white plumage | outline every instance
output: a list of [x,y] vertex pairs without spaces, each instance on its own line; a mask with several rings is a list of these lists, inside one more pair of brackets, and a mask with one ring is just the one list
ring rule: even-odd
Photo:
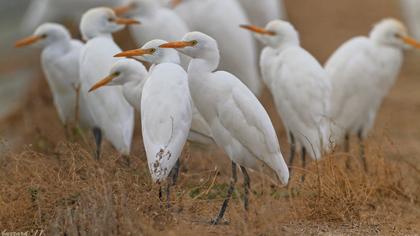
[[331,80],[332,86],[332,105],[331,114],[333,129],[332,133],[335,142],[341,143],[347,133],[358,134],[361,138],[365,138],[374,124],[375,118],[383,99],[388,93],[395,82],[401,67],[403,58],[403,49],[409,44],[413,45],[418,47],[416,42],[408,37],[406,29],[399,21],[392,19],[385,19],[377,24],[371,32],[369,37],[356,37],[343,44],[331,57],[326,63],[325,68]]
[[249,22],[244,11],[237,0],[183,0],[176,6],[175,10],[187,24],[191,30],[200,31],[209,35],[215,39],[219,44],[220,50],[220,65],[219,69],[229,71],[239,78],[244,83],[245,83],[252,92],[257,95],[261,92],[262,86],[257,66],[258,62],[255,42],[250,34],[241,30],[236,26]]
[[[90,128],[92,125],[92,120],[83,96],[79,97],[79,104],[77,104],[78,98],[77,90],[80,84],[79,77],[79,57],[83,44],[77,40],[72,40],[68,30],[59,24],[51,23],[44,23],[36,29],[32,36],[17,42],[16,46],[20,47],[32,44],[43,47],[41,57],[42,67],[53,96],[54,103],[60,119],[63,124],[68,124],[76,122],[76,119],[79,119],[79,123],[82,128]],[[79,117],[76,116],[79,111]]]
[[[245,168],[260,170],[260,160],[274,170],[283,184],[288,183],[289,172],[280,150],[276,134],[269,117],[264,108],[253,94],[240,80],[230,73],[222,71],[215,71],[218,65],[220,57],[217,42],[212,38],[200,32],[192,32],[185,35],[181,42],[171,42],[160,46],[166,48],[177,48],[181,52],[193,58],[188,69],[188,79],[192,98],[199,111],[210,126],[215,142],[224,149],[226,153],[232,161],[233,172],[236,172],[236,164],[240,165],[245,178],[245,208],[247,208],[247,189],[249,185],[249,178]],[[227,207],[223,207],[213,223],[217,224],[223,216]],[[233,173],[233,181],[229,189],[226,204],[232,193],[236,174]]]
[[276,106],[278,112],[288,133],[290,142],[295,141],[297,148],[303,148],[314,159],[320,159],[323,152],[328,150],[329,138],[329,116],[331,85],[323,68],[313,56],[301,47],[297,31],[294,28],[290,23],[279,20],[269,22],[265,29],[254,26],[245,26],[243,27],[255,32],[257,37],[267,46],[262,52],[260,64],[264,81],[272,93]]
[[80,59],[80,74],[82,86],[82,91],[86,96],[88,105],[95,122],[95,125],[103,131],[106,137],[121,154],[129,155],[134,127],[134,113],[133,109],[127,102],[123,96],[121,88],[117,87],[108,87],[94,93],[88,94],[88,90],[97,82],[108,74],[111,67],[118,59],[112,57],[121,50],[113,41],[111,33],[123,29],[122,24],[136,23],[133,21],[117,18],[112,10],[107,8],[96,8],[90,10],[83,15],[80,26],[83,37],[87,42],[82,51]]

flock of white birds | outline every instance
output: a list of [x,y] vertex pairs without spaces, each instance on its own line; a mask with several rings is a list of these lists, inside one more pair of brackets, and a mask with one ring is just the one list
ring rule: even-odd
[[[302,164],[306,164],[306,154],[317,161],[337,145],[344,144],[348,151],[349,135],[356,134],[362,144],[372,127],[383,99],[395,82],[402,64],[404,48],[420,47],[415,40],[409,37],[403,24],[396,19],[384,19],[374,26],[369,36],[355,37],[344,43],[323,66],[310,53],[300,46],[299,35],[293,25],[281,19],[284,15],[282,1],[272,0],[257,1],[251,0],[124,0],[118,1],[96,0],[70,1],[41,0],[33,2],[23,24],[25,30],[32,28],[46,20],[55,20],[57,16],[81,17],[80,29],[84,42],[72,39],[67,29],[58,23],[42,23],[31,36],[17,42],[15,46],[40,45],[43,49],[41,56],[42,67],[51,90],[58,114],[63,124],[77,123],[82,129],[92,129],[96,144],[96,155],[99,159],[102,136],[124,156],[130,155],[136,110],[141,113],[142,135],[151,175],[154,182],[160,183],[170,177],[173,185],[176,180],[180,155],[187,140],[205,145],[216,145],[223,149],[232,162],[232,177],[227,196],[218,214],[211,223],[218,224],[222,220],[237,179],[236,169],[238,164],[244,177],[244,205],[247,210],[250,179],[246,169],[260,170],[263,165],[271,167],[283,185],[289,181],[289,169],[282,155],[275,130],[268,114],[258,99],[263,85],[268,87],[287,133],[291,149],[289,163],[291,167],[297,149],[301,152]],[[133,39],[143,47],[123,52],[113,40],[112,34],[129,26]],[[360,156],[367,171],[367,166],[361,144]],[[99,5],[106,5],[114,8],[101,7],[90,8]],[[258,57],[259,45],[264,47]],[[151,65],[148,69],[141,62]]]

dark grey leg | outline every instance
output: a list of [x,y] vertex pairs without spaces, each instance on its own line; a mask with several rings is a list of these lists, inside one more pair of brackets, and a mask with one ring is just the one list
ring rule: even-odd
[[290,144],[290,148],[289,165],[289,175],[292,176],[292,167],[295,156],[296,150],[295,140],[293,135],[290,131],[289,135],[290,134],[291,143]]
[[172,185],[176,185],[179,174],[180,166],[180,160],[178,159],[172,171],[173,171],[172,180]]
[[361,129],[358,133],[359,143],[360,148],[359,151],[361,162],[362,160],[363,167],[366,173],[367,171],[368,173],[367,160],[366,162],[365,150],[365,146],[363,140],[362,134],[362,130]]
[[232,178],[230,182],[230,185],[228,190],[227,195],[218,214],[216,218],[211,221],[211,224],[216,225],[220,223],[220,221],[223,217],[228,205],[230,199],[234,190],[235,183],[237,182],[236,163],[232,162]]
[[345,138],[344,147],[344,151],[348,153],[349,151],[350,153],[350,137],[349,133],[346,133]]
[[170,181],[168,179],[167,183],[166,192],[167,208],[170,208],[170,187],[176,185],[177,180],[179,171],[180,163],[179,159],[178,159],[175,165],[171,171],[168,177],[169,177]]
[[[306,166],[306,149],[304,148],[302,148],[301,158],[302,160],[302,169],[305,170]],[[305,171],[302,175],[301,180],[303,183],[305,179]]]
[[96,127],[94,127],[93,130],[93,134],[95,139],[96,147],[96,156],[95,156],[98,161],[100,157],[101,144],[102,142],[102,132],[100,128]]
[[249,198],[250,182],[250,178],[248,173],[245,167],[241,166],[240,167],[243,174],[244,180],[244,207],[247,212],[249,208]]

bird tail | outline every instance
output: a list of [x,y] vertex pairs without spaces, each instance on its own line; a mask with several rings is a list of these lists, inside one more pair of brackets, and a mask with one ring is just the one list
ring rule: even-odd
[[273,155],[269,158],[267,158],[265,162],[266,162],[269,167],[275,171],[278,177],[282,184],[286,185],[288,184],[289,176],[289,172],[288,167],[281,153],[279,151],[278,153],[272,154]]

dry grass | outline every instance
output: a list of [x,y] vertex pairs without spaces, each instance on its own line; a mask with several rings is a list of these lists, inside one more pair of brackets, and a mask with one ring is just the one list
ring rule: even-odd
[[[155,235],[202,234],[263,235],[292,234],[317,234],[330,233],[337,234],[414,233],[420,230],[418,219],[420,215],[420,176],[417,167],[403,162],[401,158],[387,157],[384,147],[394,146],[391,142],[369,142],[367,154],[370,170],[367,175],[359,164],[357,156],[352,154],[352,170],[346,170],[344,163],[348,154],[337,152],[330,155],[319,162],[312,162],[306,170],[295,167],[293,179],[288,187],[280,187],[274,184],[269,175],[252,173],[251,210],[247,213],[243,210],[241,198],[242,182],[238,182],[234,199],[231,203],[226,218],[231,224],[214,227],[207,224],[217,211],[225,194],[229,177],[229,163],[221,151],[214,148],[209,150],[188,146],[183,156],[181,179],[171,195],[172,208],[166,209],[158,198],[158,187],[151,183],[139,134],[135,136],[133,155],[129,166],[107,143],[103,157],[99,162],[94,160],[92,146],[89,134],[80,135],[74,134],[66,138],[44,86],[44,81],[35,82],[28,101],[24,106],[26,114],[17,114],[4,124],[16,123],[22,127],[18,131],[24,134],[26,146],[9,148],[0,158],[0,229],[19,231],[41,228],[52,234],[83,235],[127,235],[134,234]],[[305,173],[306,180],[302,183],[299,177]],[[2,125],[6,132],[9,126]],[[26,117],[32,117],[29,122]]]

